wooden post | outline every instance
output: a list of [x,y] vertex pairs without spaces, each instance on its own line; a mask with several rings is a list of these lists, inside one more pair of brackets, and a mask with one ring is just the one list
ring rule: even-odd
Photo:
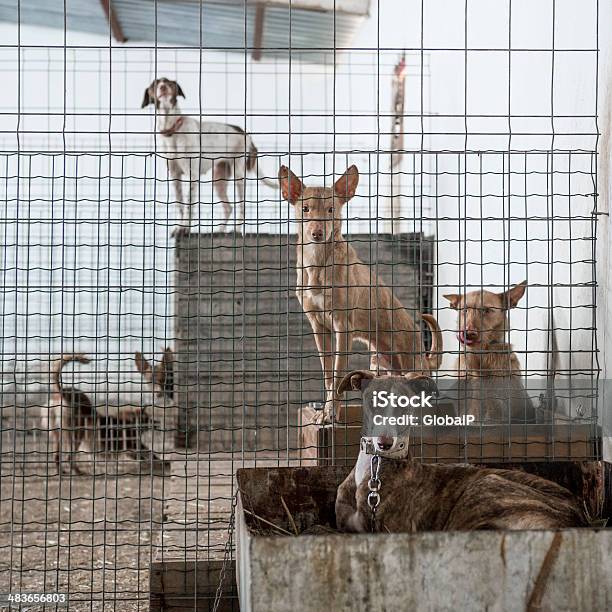
[[111,0],[100,0],[102,6],[111,29],[113,36],[117,42],[124,43],[128,41],[122,30],[121,24],[113,7]]
[[260,60],[262,55],[263,37],[265,17],[265,5],[262,3],[258,3],[256,7],[255,20],[255,25],[253,43],[252,59],[256,61]]
[[400,167],[403,159],[402,151],[404,142],[404,120],[405,82],[406,64],[404,52],[395,67],[392,83],[392,112],[390,170],[390,195],[388,208],[384,215],[385,219],[382,224],[385,233],[399,233],[401,229],[392,222],[401,210],[400,180],[395,171]]

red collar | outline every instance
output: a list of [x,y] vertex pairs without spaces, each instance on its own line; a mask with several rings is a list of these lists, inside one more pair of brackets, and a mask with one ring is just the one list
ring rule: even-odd
[[184,117],[178,117],[172,124],[171,126],[165,129],[160,131],[160,134],[167,137],[173,136],[182,125],[184,121]]

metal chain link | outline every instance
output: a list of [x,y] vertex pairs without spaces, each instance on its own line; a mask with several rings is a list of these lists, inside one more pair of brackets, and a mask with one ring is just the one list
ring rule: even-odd
[[375,532],[376,522],[376,512],[381,500],[380,491],[382,484],[379,475],[380,465],[381,459],[379,455],[373,454],[371,457],[371,471],[370,478],[368,482],[369,494],[368,492],[367,502],[372,514],[372,531]]
[[235,522],[235,517],[238,491],[233,496],[229,522],[227,532],[228,530],[228,536],[225,545],[223,562],[220,570],[219,581],[216,591],[213,605],[212,612],[217,612],[220,604],[223,592],[223,585],[227,568],[231,559],[231,553],[233,542],[233,537]]

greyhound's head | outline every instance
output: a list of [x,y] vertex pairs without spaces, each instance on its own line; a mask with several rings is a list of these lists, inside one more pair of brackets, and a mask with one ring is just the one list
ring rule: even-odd
[[145,89],[141,109],[151,104],[155,104],[157,109],[171,110],[176,107],[178,96],[186,98],[179,84],[175,81],[165,78],[160,78],[155,80]]
[[298,223],[302,243],[323,243],[330,242],[341,233],[341,208],[354,196],[359,180],[359,173],[356,166],[352,164],[335,183],[333,187],[306,187],[298,177],[285,166],[281,166],[279,173],[280,188],[284,199],[293,205],[296,219]]
[[[346,375],[339,384],[337,391],[339,396],[348,390],[359,390],[363,393],[367,390],[367,398],[364,398],[363,411],[364,422],[373,422],[374,414],[382,416],[397,416],[398,409],[393,407],[389,399],[391,392],[397,397],[418,398],[437,395],[438,390],[432,378],[421,373],[413,372],[402,375],[385,375],[377,376],[374,372],[367,370],[356,370]],[[365,444],[370,446],[371,452],[379,455],[396,459],[406,458],[410,456],[409,443],[411,424],[407,424],[400,426],[394,425],[388,432],[373,436],[366,436],[362,439]],[[423,409],[414,406],[402,412],[410,411],[421,416]],[[382,399],[384,391],[385,402],[379,401],[375,408],[373,400],[374,396]]]

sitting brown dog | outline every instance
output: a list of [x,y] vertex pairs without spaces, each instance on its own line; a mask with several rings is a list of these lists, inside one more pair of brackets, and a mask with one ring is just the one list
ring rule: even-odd
[[[567,489],[540,477],[514,470],[492,469],[456,464],[422,464],[410,458],[409,443],[409,426],[394,436],[381,436],[365,439],[379,457],[380,501],[374,517],[368,503],[371,454],[367,454],[364,443],[355,466],[338,490],[335,506],[337,528],[342,531],[357,532],[377,531],[397,532],[502,529],[522,530],[529,529],[554,529],[587,526],[588,520],[578,500]],[[368,394],[389,383],[390,379],[399,379],[396,384],[403,385],[407,395],[415,396],[422,393],[424,383],[429,389],[433,381],[424,375],[410,373],[403,377],[376,377],[369,370],[349,373],[338,386],[338,395],[351,388],[364,390],[369,384]]]
[[474,416],[481,423],[535,423],[535,408],[523,385],[519,360],[511,345],[506,338],[510,329],[509,322],[509,311],[517,306],[525,292],[527,285],[524,281],[504,292],[499,293],[483,290],[474,291],[463,294],[449,294],[444,296],[457,312],[457,337],[462,347],[456,365],[457,386],[454,392],[460,413]]

